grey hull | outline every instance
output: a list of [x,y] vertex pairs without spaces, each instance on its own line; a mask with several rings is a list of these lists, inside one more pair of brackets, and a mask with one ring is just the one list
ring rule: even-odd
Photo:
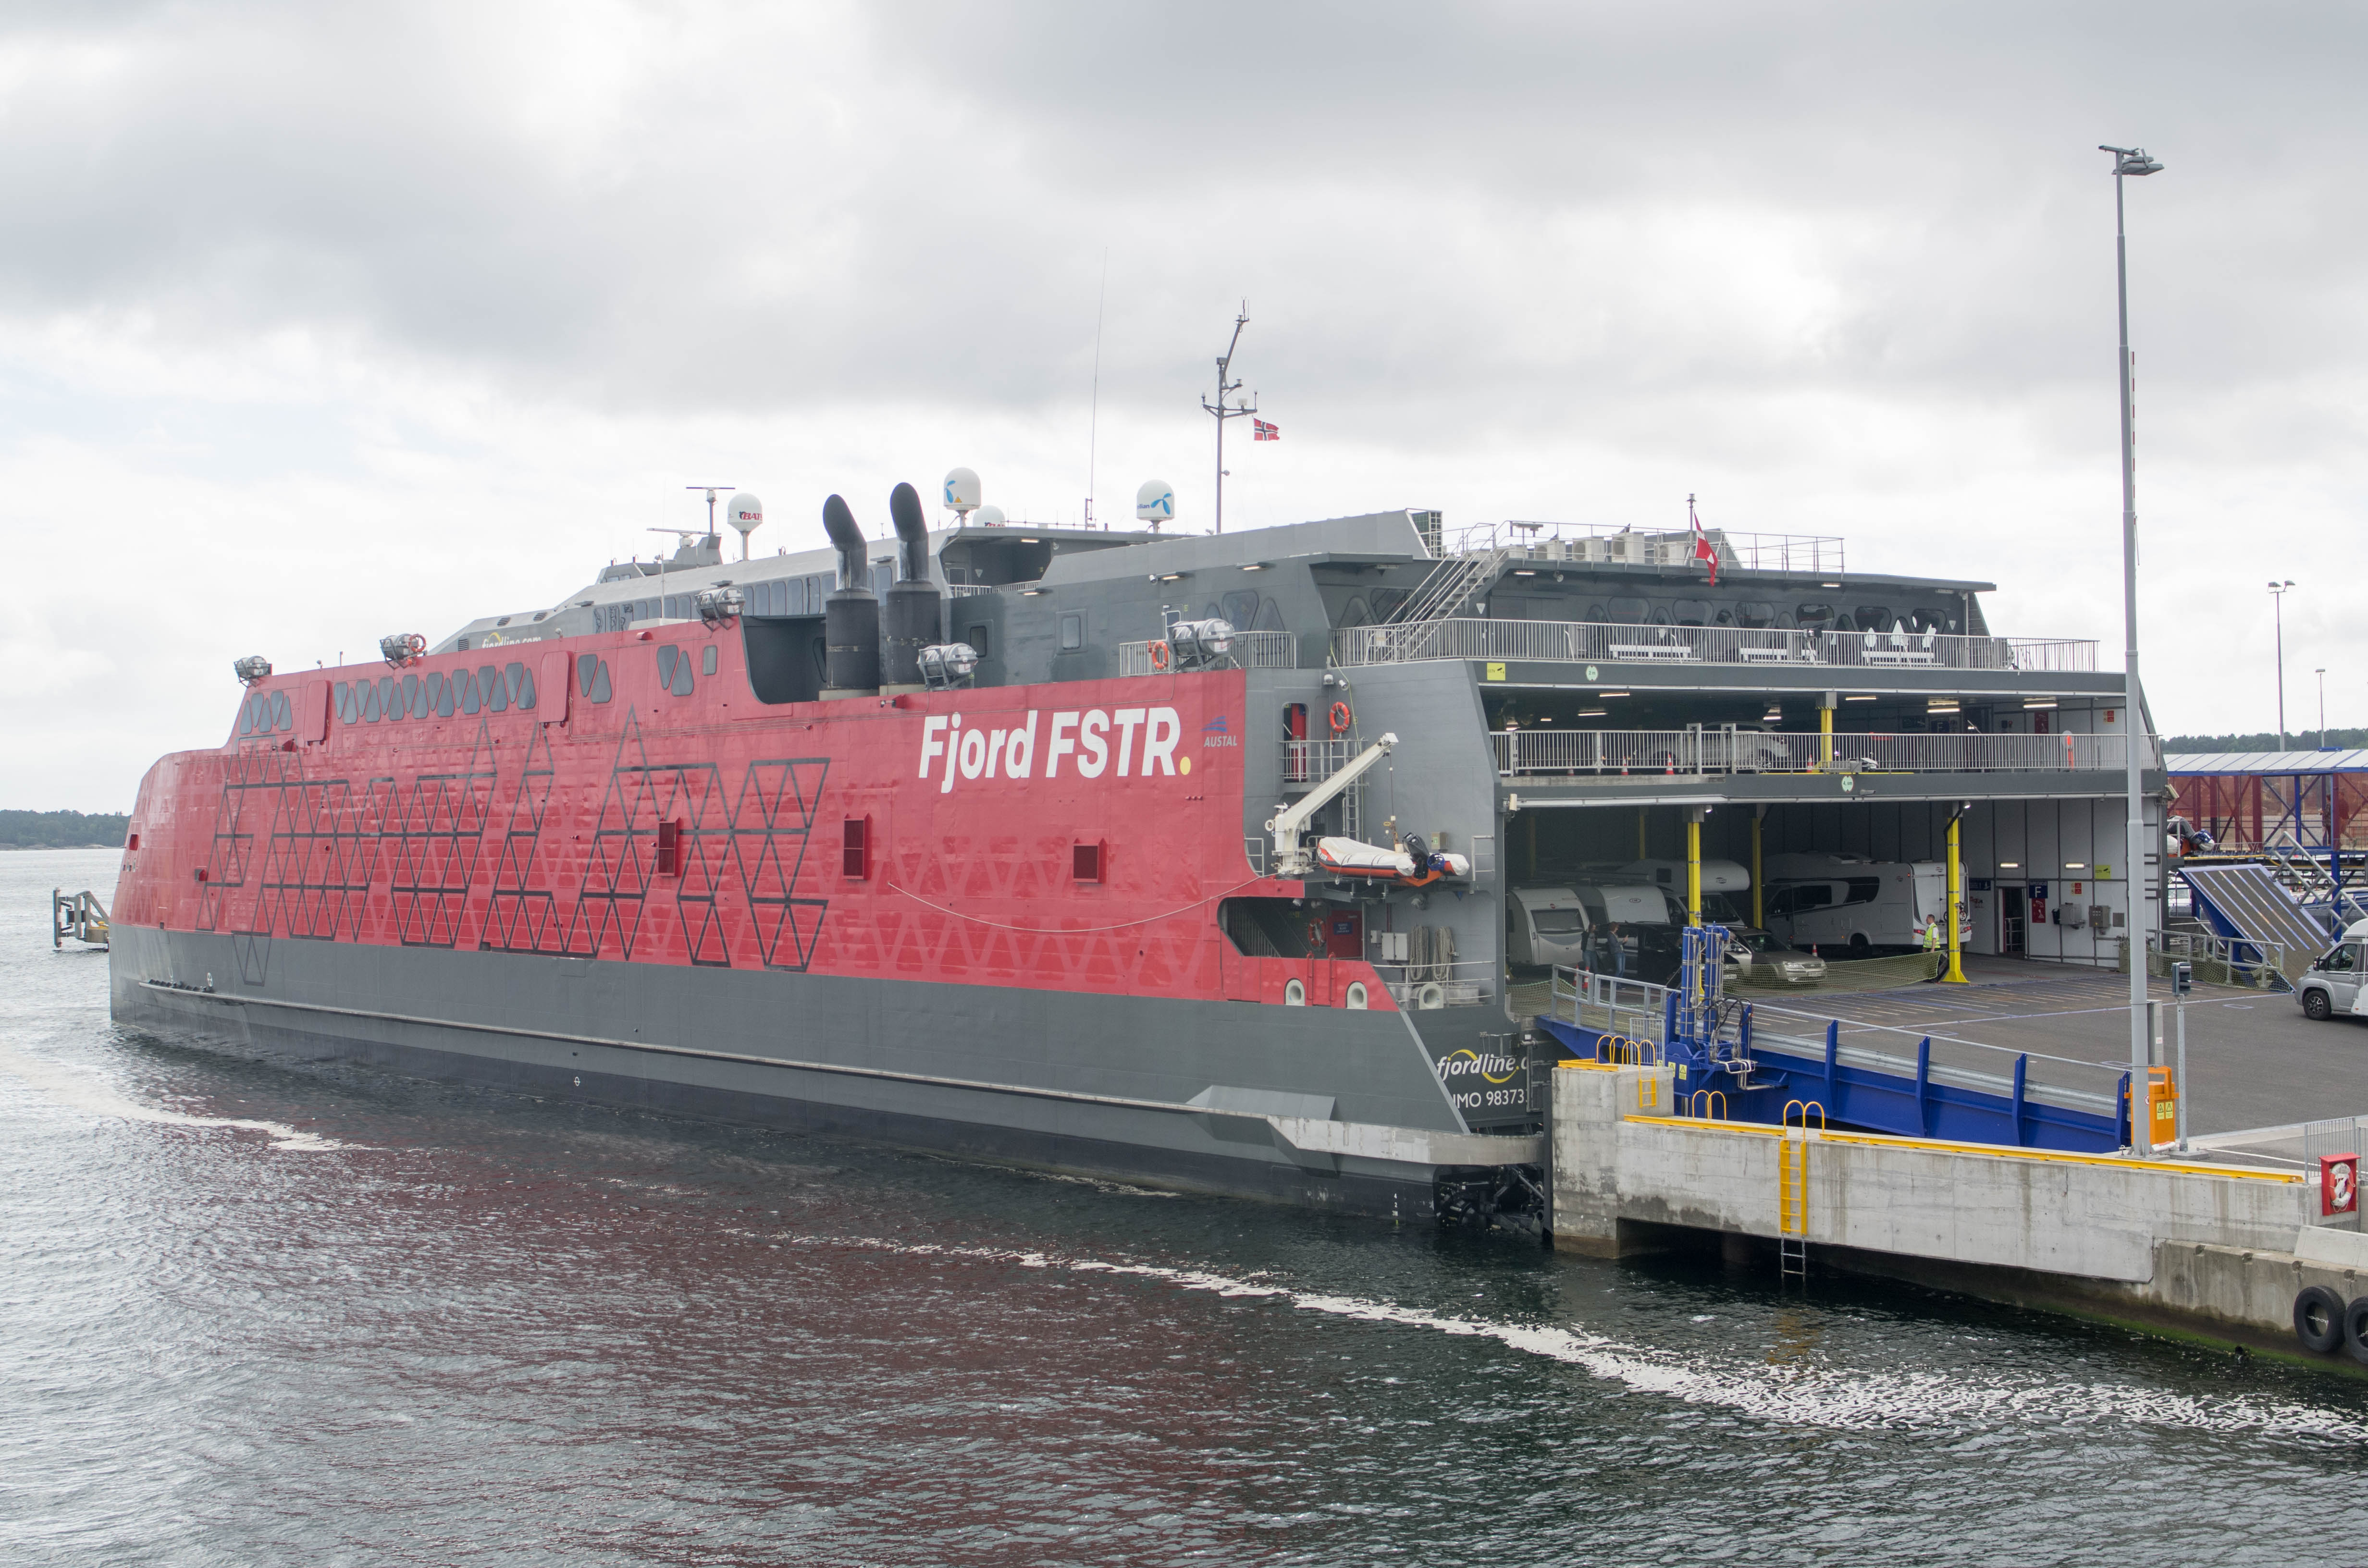
[[118,927],[110,961],[115,1017],[221,1039],[258,1053],[357,1058],[411,1072],[586,1100],[852,1135],[960,1156],[1374,1214],[1429,1217],[1440,1169],[1540,1162],[1539,1140],[1468,1133],[1405,1015],[690,968],[426,949],[284,941]]

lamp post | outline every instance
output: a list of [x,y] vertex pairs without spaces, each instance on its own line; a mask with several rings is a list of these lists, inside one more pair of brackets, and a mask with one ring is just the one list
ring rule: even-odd
[[2328,750],[2327,729],[2325,720],[2324,678],[2327,672],[2323,666],[2316,669],[2318,688],[2319,749]]
[[2276,685],[2279,744],[2279,750],[2284,751],[2288,744],[2283,702],[2283,674],[2282,613],[2283,597],[2295,585],[2293,580],[2272,580],[2267,585],[2273,600],[2273,622],[2275,629]]
[[2133,1152],[2148,1153],[2146,1093],[2149,1081],[2150,1046],[2147,1024],[2146,866],[2141,745],[2145,734],[2137,642],[2136,532],[2132,359],[2129,347],[2123,185],[2125,177],[2150,176],[2163,166],[2139,148],[2100,147],[2114,155],[2117,287],[2120,340],[2117,371],[2120,398],[2123,509],[2123,527],[2125,629],[2126,877],[2129,939],[2131,1079],[2129,1108]]

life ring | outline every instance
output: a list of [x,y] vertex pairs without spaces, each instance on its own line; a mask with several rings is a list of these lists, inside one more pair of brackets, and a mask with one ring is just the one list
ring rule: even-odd
[[407,635],[407,642],[414,658],[423,654],[427,646],[427,642],[422,634],[415,632]]
[[2326,1286],[2310,1286],[2299,1293],[2295,1299],[2293,1315],[2296,1336],[2305,1348],[2320,1354],[2334,1350],[2343,1340],[2346,1308],[2341,1297]]
[[1346,700],[1337,700],[1331,706],[1328,716],[1331,731],[1335,736],[1345,734],[1349,729],[1352,720],[1351,710]]
[[1164,673],[1170,668],[1172,657],[1170,646],[1165,640],[1151,642],[1149,648],[1149,657],[1154,671]]
[[1305,936],[1312,956],[1325,956],[1327,945],[1325,918],[1319,915],[1310,918],[1306,927]]

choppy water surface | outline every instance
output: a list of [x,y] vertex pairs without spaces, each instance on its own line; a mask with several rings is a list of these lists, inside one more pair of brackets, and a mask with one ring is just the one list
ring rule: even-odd
[[101,956],[51,953],[42,922],[50,885],[111,887],[111,852],[0,856],[0,1561],[62,1563],[1690,1562],[2345,1562],[2368,1551],[2368,1395],[2354,1384],[1937,1296],[1827,1279],[1786,1293],[1761,1272],[1576,1262],[1520,1245],[983,1168],[794,1135],[578,1108],[340,1065],[268,1064],[109,1025]]

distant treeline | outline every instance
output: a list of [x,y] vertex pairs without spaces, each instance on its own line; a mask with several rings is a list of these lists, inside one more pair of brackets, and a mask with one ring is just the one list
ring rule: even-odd
[[[2272,732],[2260,733],[2212,735],[2175,735],[2165,738],[2164,748],[2173,754],[2274,751],[2280,749],[2279,736]],[[2368,729],[2329,728],[2326,733],[2325,744],[2335,749],[2368,748]],[[2319,731],[2290,728],[2285,737],[2285,750],[2318,750],[2322,744]]]
[[0,846],[17,848],[67,847],[91,846],[120,846],[129,830],[129,815],[106,813],[88,814],[74,811],[38,812],[17,810],[0,810]]

